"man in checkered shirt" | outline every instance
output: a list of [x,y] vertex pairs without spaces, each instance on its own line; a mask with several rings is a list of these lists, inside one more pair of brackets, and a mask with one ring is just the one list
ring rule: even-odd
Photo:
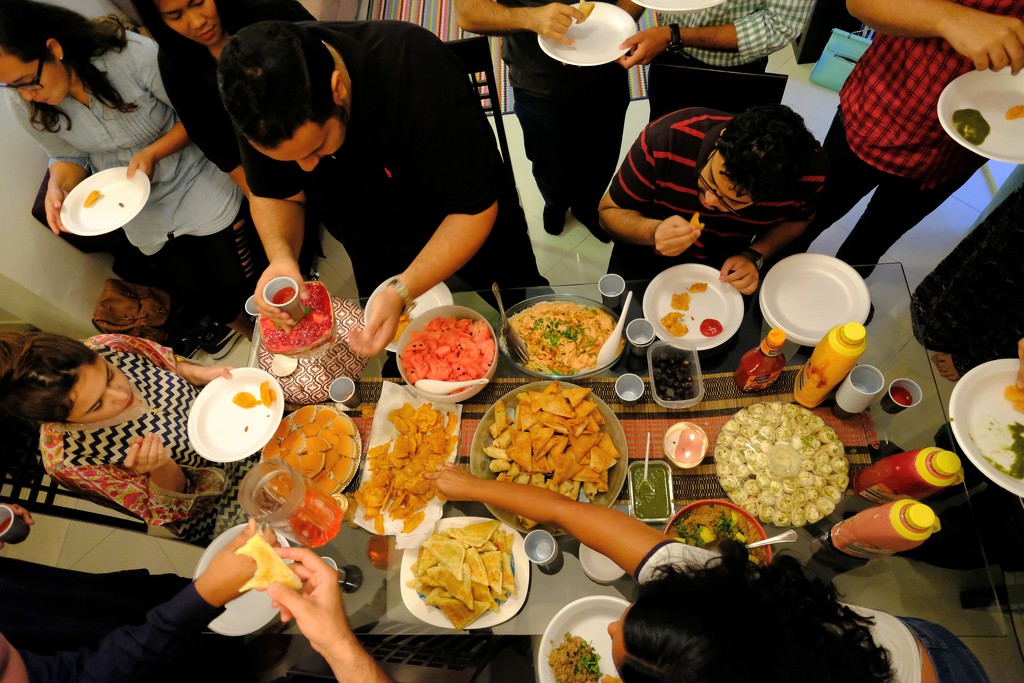
[[1024,0],[847,0],[849,11],[879,32],[840,92],[840,107],[823,145],[834,167],[820,197],[818,213],[809,228],[788,249],[804,252],[815,237],[831,226],[864,197],[875,190],[865,212],[838,251],[837,257],[851,264],[876,264],[893,244],[956,191],[986,161],[944,133],[936,113],[937,101],[944,88],[959,76],[975,69],[997,71],[1008,67],[1015,74],[1024,68]]

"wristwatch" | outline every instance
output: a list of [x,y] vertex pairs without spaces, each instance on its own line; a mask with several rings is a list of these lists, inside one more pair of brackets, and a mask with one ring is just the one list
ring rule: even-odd
[[752,248],[747,248],[739,254],[748,258],[752,261],[755,266],[756,270],[760,272],[764,263],[764,256],[756,250]]
[[678,51],[682,49],[683,45],[680,33],[680,26],[674,23],[668,25],[670,32],[670,41],[667,47],[667,50],[672,51]]
[[397,277],[395,277],[388,282],[388,286],[394,288],[400,297],[403,303],[403,314],[407,314],[414,308],[415,302],[411,295],[407,286]]

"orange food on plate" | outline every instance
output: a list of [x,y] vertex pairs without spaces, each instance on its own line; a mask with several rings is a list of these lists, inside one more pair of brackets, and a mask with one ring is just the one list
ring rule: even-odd
[[355,424],[350,418],[330,406],[311,405],[303,407],[284,418],[273,436],[263,449],[262,458],[280,457],[313,481],[317,488],[329,495],[339,492],[353,477],[359,460],[360,452]]
[[660,318],[661,323],[669,333],[675,336],[685,336],[688,332],[688,327],[682,321],[684,316],[677,311],[673,311]]
[[262,404],[259,400],[249,392],[237,392],[232,399],[233,403],[243,408],[250,409]]
[[1010,385],[1005,388],[1004,395],[1012,404],[1015,410],[1024,413],[1024,391],[1015,385]]
[[700,293],[705,292],[708,288],[708,283],[704,282],[696,282],[689,287],[687,291],[694,293]]
[[84,208],[89,208],[98,202],[98,200],[102,197],[102,193],[98,190],[93,190],[86,198],[83,204]]
[[1024,118],[1024,105],[1017,105],[1008,109],[1005,116],[1007,120],[1014,120],[1020,118]]
[[689,293],[683,292],[681,293],[673,294],[671,298],[671,307],[676,310],[685,311],[689,310],[690,301],[690,297]]
[[411,316],[407,313],[403,313],[400,317],[392,343],[393,342],[397,342],[408,326],[411,322]]
[[260,384],[260,402],[267,407],[270,407],[276,399],[276,392],[270,385],[270,381],[265,381]]

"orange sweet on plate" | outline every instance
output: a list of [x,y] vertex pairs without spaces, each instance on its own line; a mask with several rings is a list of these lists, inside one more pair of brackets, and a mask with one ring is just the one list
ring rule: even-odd
[[250,393],[245,391],[236,393],[232,399],[234,404],[246,409],[252,408],[260,404],[260,401],[256,399],[257,398]]
[[317,405],[308,405],[301,408],[292,414],[291,417],[293,424],[299,425],[304,427],[314,423]]

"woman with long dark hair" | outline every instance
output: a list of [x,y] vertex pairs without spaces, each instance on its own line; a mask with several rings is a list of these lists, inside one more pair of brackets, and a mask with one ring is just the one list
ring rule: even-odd
[[45,201],[47,220],[55,234],[66,230],[59,215],[66,195],[91,172],[126,166],[128,175],[145,172],[151,179],[149,199],[140,213],[123,227],[129,240],[165,274],[173,291],[219,322],[245,327],[240,311],[262,268],[248,245],[255,235],[241,191],[191,144],[167,97],[157,66],[157,46],[149,39],[127,31],[112,17],[94,22],[68,9],[30,0],[3,0],[0,4],[0,76],[8,105],[26,130],[50,156],[50,179]]
[[557,526],[615,562],[640,584],[638,599],[609,628],[614,664],[624,683],[722,683],[738,681],[892,682],[982,683],[988,679],[980,664],[962,642],[940,625],[841,603],[833,585],[808,577],[793,557],[779,557],[765,567],[749,562],[747,548],[731,540],[723,543],[720,554],[685,544],[632,517],[612,509],[579,502],[543,488],[507,481],[479,479],[451,463],[425,476],[446,499],[478,501]]
[[213,466],[194,451],[187,435],[188,416],[199,388],[219,376],[229,376],[229,367],[205,367],[176,357],[172,351],[151,341],[123,335],[101,335],[82,342],[59,335],[41,332],[26,333],[0,332],[0,412],[39,428],[39,447],[45,472],[58,482],[81,493],[121,507],[151,525],[165,527],[183,539],[198,543],[208,542],[220,513],[223,528],[237,521],[222,514],[236,502],[236,486],[249,466],[246,461]]
[[[304,21],[315,19],[297,0],[131,0],[140,17],[159,47],[158,64],[168,95],[190,138],[215,165],[230,176],[248,197],[249,191],[233,125],[221,101],[217,83],[216,69],[221,50],[232,34],[251,24],[267,20]],[[319,223],[313,211],[307,210],[306,235],[299,261],[303,270],[308,269],[319,244]]]

